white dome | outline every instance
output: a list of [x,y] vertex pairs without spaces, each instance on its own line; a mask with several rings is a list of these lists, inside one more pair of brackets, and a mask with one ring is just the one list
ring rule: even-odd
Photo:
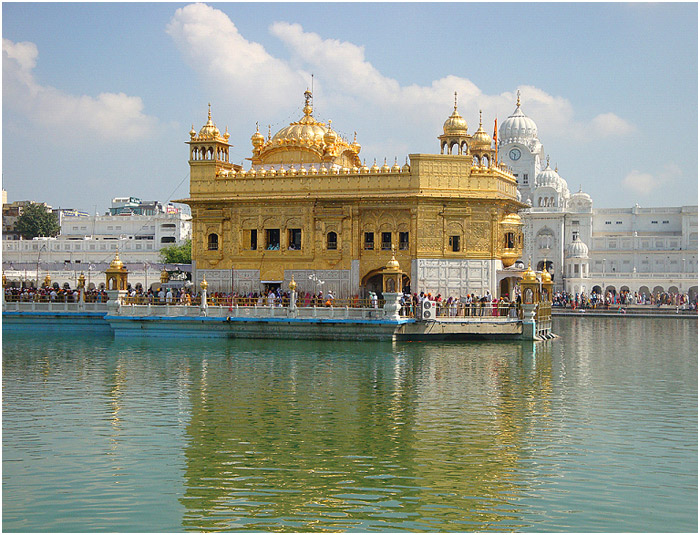
[[580,190],[579,191],[571,195],[571,200],[582,204],[587,203],[592,203],[592,201],[591,196],[586,193]]
[[499,129],[500,142],[505,143],[519,142],[527,144],[532,140],[537,139],[538,130],[535,122],[524,114],[520,108],[520,100],[518,95],[518,99],[515,111],[501,125]]
[[551,169],[548,161],[547,167],[539,173],[537,175],[535,182],[535,187],[549,187],[554,189],[558,192],[563,194],[565,197],[568,196],[568,186],[565,180],[558,174],[556,170]]
[[576,238],[567,248],[566,254],[567,258],[588,258],[588,254],[589,250],[585,243],[581,241],[577,235]]

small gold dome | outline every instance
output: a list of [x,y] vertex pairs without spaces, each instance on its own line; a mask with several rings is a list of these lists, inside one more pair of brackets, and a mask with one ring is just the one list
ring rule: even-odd
[[327,175],[328,173],[328,169],[325,165],[321,165],[320,170],[320,174],[323,175]]
[[387,163],[386,159],[385,157],[383,166],[381,168],[381,172],[384,173],[389,173],[391,170]]
[[529,262],[528,264],[528,268],[523,275],[522,280],[522,281],[527,282],[536,282],[537,280],[535,272],[531,269],[531,266]]
[[293,275],[292,278],[290,282],[289,283],[289,288],[291,292],[295,291],[297,284],[295,281]]
[[211,139],[216,138],[220,136],[220,132],[212,121],[211,114],[211,105],[209,105],[208,115],[208,119],[206,124],[201,128],[199,133],[199,137],[203,139]]
[[160,281],[161,283],[165,283],[169,282],[170,278],[169,274],[167,270],[163,269],[160,275]]
[[501,222],[501,224],[506,225],[522,225],[522,221],[520,217],[517,213],[510,213],[505,216]]
[[86,279],[83,271],[78,278],[78,284],[79,288],[84,288],[85,286],[85,281]]
[[480,149],[491,149],[491,138],[488,133],[483,130],[482,122],[481,117],[481,110],[480,113],[480,120],[479,127],[472,137],[472,144],[473,148]]
[[111,269],[120,269],[118,270],[124,269],[124,265],[122,261],[120,260],[118,251],[117,251],[113,260],[111,261],[110,266]]
[[328,129],[324,135],[323,140],[326,145],[332,145],[336,142],[338,135],[332,130],[331,125],[332,122],[329,118],[328,125]]
[[357,141],[357,134],[358,133],[354,132],[354,137],[352,145],[351,143],[351,148],[357,153],[355,154],[359,154],[361,150],[361,146]]
[[51,278],[48,272],[44,280],[44,286],[49,287],[51,284]]
[[373,173],[377,173],[381,170],[380,169],[377,165],[376,158],[370,170]]
[[466,135],[468,126],[466,120],[461,117],[457,110],[457,94],[455,91],[455,100],[454,109],[452,115],[448,117],[443,126],[444,134],[462,135]]
[[552,279],[550,274],[546,268],[542,271],[542,277],[541,275],[542,281],[543,282],[551,282]]
[[400,271],[400,265],[398,261],[397,261],[393,252],[392,250],[392,257],[388,262],[386,265],[386,270],[393,271]]
[[189,132],[191,140],[192,139],[194,139],[196,137],[197,133],[195,129],[194,130],[194,126],[192,123],[192,127],[190,132]]
[[257,148],[258,147],[265,143],[264,142],[264,137],[259,131],[259,127],[257,123],[256,125],[256,132],[252,135],[251,140],[253,146]]
[[395,162],[391,169],[392,172],[398,173],[401,171],[401,167],[399,165],[396,156],[395,158]]
[[309,170],[309,174],[313,175],[317,175],[318,174],[318,170],[312,162],[310,169]]
[[406,162],[402,168],[402,172],[410,172],[410,167],[408,163],[408,159],[406,157]]
[[208,284],[205,277],[204,276],[200,284],[200,288],[203,290],[205,290],[208,288]]

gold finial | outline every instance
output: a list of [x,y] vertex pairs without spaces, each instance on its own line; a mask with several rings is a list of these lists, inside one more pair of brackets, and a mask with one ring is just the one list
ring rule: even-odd
[[518,88],[517,93],[517,98],[516,107],[520,107],[520,91]]
[[331,127],[332,121],[330,118],[328,121],[328,126],[329,130]]
[[479,125],[481,128],[482,124],[482,110],[479,110],[480,116],[480,123]]
[[547,159],[547,168],[549,168],[550,164],[550,158],[548,154]]
[[454,109],[456,112],[457,108],[457,91],[455,91],[454,94]]
[[208,284],[205,277],[203,277],[202,282],[201,280],[200,286],[202,290],[206,290],[208,286]]
[[555,164],[555,172],[559,173],[558,172],[558,164]]
[[289,285],[289,287],[290,291],[294,292],[297,286],[297,284],[294,279],[294,278],[293,274],[290,282]]
[[256,121],[256,133],[260,132],[259,131],[259,122]]
[[84,288],[85,286],[85,281],[86,279],[83,271],[81,273],[78,279],[78,287],[80,288]]
[[211,121],[211,103],[208,103],[208,120]]
[[271,126],[269,123],[268,128],[268,141],[272,140],[271,139]]
[[353,143],[356,143],[357,139],[357,134],[355,130],[354,134]]

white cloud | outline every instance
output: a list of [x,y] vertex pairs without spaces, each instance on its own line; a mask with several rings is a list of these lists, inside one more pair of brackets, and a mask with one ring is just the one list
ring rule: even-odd
[[656,176],[650,173],[644,173],[637,170],[630,171],[621,182],[624,188],[638,194],[647,196],[654,191],[675,181],[683,175],[682,171],[679,166],[673,163],[668,163]]
[[51,132],[53,137],[63,137],[72,139],[131,140],[141,139],[150,134],[156,125],[156,119],[143,114],[143,103],[139,97],[131,97],[121,93],[102,93],[95,98],[85,95],[77,96],[68,94],[49,86],[43,86],[36,81],[32,71],[36,65],[38,50],[35,44],[30,42],[15,43],[7,39],[2,39],[3,61],[3,106],[21,113],[34,124]]
[[596,116],[592,121],[593,133],[604,137],[613,136],[624,136],[634,131],[634,126],[613,113],[606,113]]
[[301,101],[301,94],[290,91],[290,87],[303,86],[310,80],[310,75],[293,69],[284,62],[268,54],[262,45],[246,40],[226,14],[205,4],[191,4],[177,10],[165,30],[172,37],[188,64],[205,78],[206,82],[213,85],[215,90],[244,97],[267,109],[281,110]]
[[[256,109],[238,111],[241,120],[280,120],[281,111],[294,116],[300,112],[302,91],[310,85],[311,72],[317,73],[314,91],[315,116],[322,121],[331,118],[343,134],[350,135],[359,122],[370,127],[375,138],[370,140],[366,132],[360,132],[360,142],[366,141],[365,147],[386,146],[392,135],[396,153],[405,144],[409,131],[415,139],[408,139],[414,150],[431,150],[437,147],[435,135],[440,134],[442,124],[452,110],[454,91],[458,92],[460,113],[468,122],[471,133],[478,127],[479,110],[483,110],[484,127],[490,134],[494,118],[498,113],[500,123],[515,109],[515,91],[492,95],[486,94],[469,79],[449,74],[426,85],[402,85],[396,80],[384,75],[366,59],[364,48],[350,42],[323,38],[317,33],[305,31],[300,24],[278,21],[271,25],[270,32],[284,43],[290,55],[289,59],[274,58],[262,45],[244,39],[230,18],[222,11],[203,4],[192,4],[177,10],[167,28],[187,62],[223,97],[247,103],[253,102]],[[594,141],[605,135],[623,135],[632,131],[632,126],[612,113],[606,113],[586,122],[577,121],[573,106],[567,99],[550,95],[536,87],[521,86],[524,109],[528,115],[537,119],[538,126],[550,136],[566,136],[580,142]],[[418,148],[414,141],[422,135]]]

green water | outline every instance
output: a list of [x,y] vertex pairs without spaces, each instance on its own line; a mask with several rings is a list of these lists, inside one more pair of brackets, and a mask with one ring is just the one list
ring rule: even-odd
[[119,339],[77,334],[3,333],[3,531],[12,531],[370,531],[697,531],[697,320],[680,319],[556,318],[554,328],[563,338],[549,343],[345,343],[278,341]]

